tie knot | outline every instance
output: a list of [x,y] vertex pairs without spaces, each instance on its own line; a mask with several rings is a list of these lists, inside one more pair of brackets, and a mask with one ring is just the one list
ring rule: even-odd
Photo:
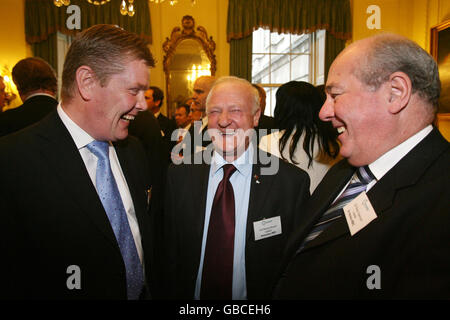
[[100,159],[104,160],[109,159],[109,143],[104,141],[101,141],[95,140],[90,143],[87,146],[90,152],[97,156],[98,159]]
[[223,179],[227,179],[227,181],[236,170],[236,167],[234,165],[230,164],[227,164],[223,166],[223,173],[224,171]]
[[366,185],[370,183],[371,181],[375,179],[375,177],[371,171],[370,170],[368,166],[362,166],[364,167],[359,167],[356,173],[361,183]]

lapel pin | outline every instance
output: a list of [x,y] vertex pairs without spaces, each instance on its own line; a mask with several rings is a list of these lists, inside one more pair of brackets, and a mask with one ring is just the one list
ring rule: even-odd
[[259,178],[257,174],[255,174],[254,176],[254,180],[255,179],[257,184],[260,184],[260,181],[257,179]]

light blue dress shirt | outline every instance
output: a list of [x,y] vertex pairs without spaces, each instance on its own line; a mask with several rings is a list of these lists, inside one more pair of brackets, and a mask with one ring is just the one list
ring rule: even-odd
[[[231,177],[230,181],[233,187],[235,200],[235,232],[234,249],[233,272],[232,295],[232,300],[245,300],[247,297],[245,263],[245,255],[247,216],[248,212],[253,158],[254,151],[251,143],[247,150],[237,159],[231,163],[237,169]],[[216,152],[214,152],[211,163],[207,196],[201,253],[200,263],[198,273],[195,290],[195,300],[200,298],[202,274],[205,249],[209,223],[213,200],[219,183],[223,178],[223,165],[227,164],[223,157]]]

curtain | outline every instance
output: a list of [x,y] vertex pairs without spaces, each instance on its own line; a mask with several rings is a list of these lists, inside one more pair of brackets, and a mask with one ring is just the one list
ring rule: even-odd
[[325,55],[324,78],[326,83],[326,81],[329,69],[332,63],[336,57],[345,47],[345,40],[338,39],[332,35],[327,32],[326,31],[325,40]]
[[58,34],[54,33],[50,35],[49,34],[48,39],[40,42],[32,43],[31,46],[34,57],[39,57],[43,59],[49,63],[53,67],[56,72],[58,72],[57,66],[58,68],[57,45],[57,35]]
[[234,39],[231,39],[230,44],[230,75],[231,75],[246,79],[251,82],[252,74],[252,37],[251,35],[244,38],[238,40]]
[[[42,57],[46,60],[56,69],[56,32],[58,31],[67,35],[75,35],[79,30],[69,30],[66,25],[67,18],[72,15],[66,12],[67,6],[57,7],[53,4],[53,0],[25,0],[25,30],[26,40],[32,47],[34,55]],[[135,32],[150,43],[152,42],[150,14],[148,4],[148,0],[134,0],[135,13],[134,17],[124,16],[120,14],[120,7],[121,1],[117,1],[113,0],[103,5],[98,6],[89,3],[85,0],[71,0],[71,5],[76,5],[80,8],[81,31],[95,24],[112,24],[117,25],[131,32]]]
[[[273,32],[298,34],[314,32],[319,29],[326,29],[325,72],[327,74],[329,66],[335,57],[345,45],[346,40],[351,39],[352,21],[349,0],[229,0],[227,28],[227,40],[232,48],[230,55],[230,74],[249,74],[245,69],[249,67],[244,65],[248,58],[241,55],[245,52],[251,55],[251,48],[248,52],[248,40],[241,39],[251,38],[252,32],[260,27],[267,29]],[[236,40],[232,45],[232,40]]]

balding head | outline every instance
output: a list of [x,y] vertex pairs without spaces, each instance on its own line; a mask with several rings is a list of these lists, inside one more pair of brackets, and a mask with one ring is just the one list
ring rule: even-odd
[[368,165],[427,126],[432,123],[440,90],[440,83],[436,63],[425,51],[412,41],[401,36],[389,34],[383,34],[358,41],[349,46],[335,59],[329,70],[326,87],[327,98],[318,116],[324,121],[330,121],[339,133],[338,138],[341,144],[340,154],[355,166]]
[[355,66],[354,75],[373,90],[377,90],[381,84],[388,80],[389,76],[395,72],[404,72],[411,79],[412,93],[417,93],[427,103],[436,110],[440,94],[440,82],[437,64],[433,58],[424,50],[414,42],[402,36],[394,34],[380,34],[375,36],[358,41],[349,46],[342,54],[347,54],[355,50],[363,50],[367,53],[359,56],[358,62]]
[[193,87],[194,93],[192,97],[193,101],[194,99],[195,106],[194,110],[197,110],[202,113],[202,117],[205,116],[206,104],[206,97],[208,96],[209,92],[211,89],[215,80],[215,78],[211,76],[202,76],[198,78],[197,78],[195,82]]

